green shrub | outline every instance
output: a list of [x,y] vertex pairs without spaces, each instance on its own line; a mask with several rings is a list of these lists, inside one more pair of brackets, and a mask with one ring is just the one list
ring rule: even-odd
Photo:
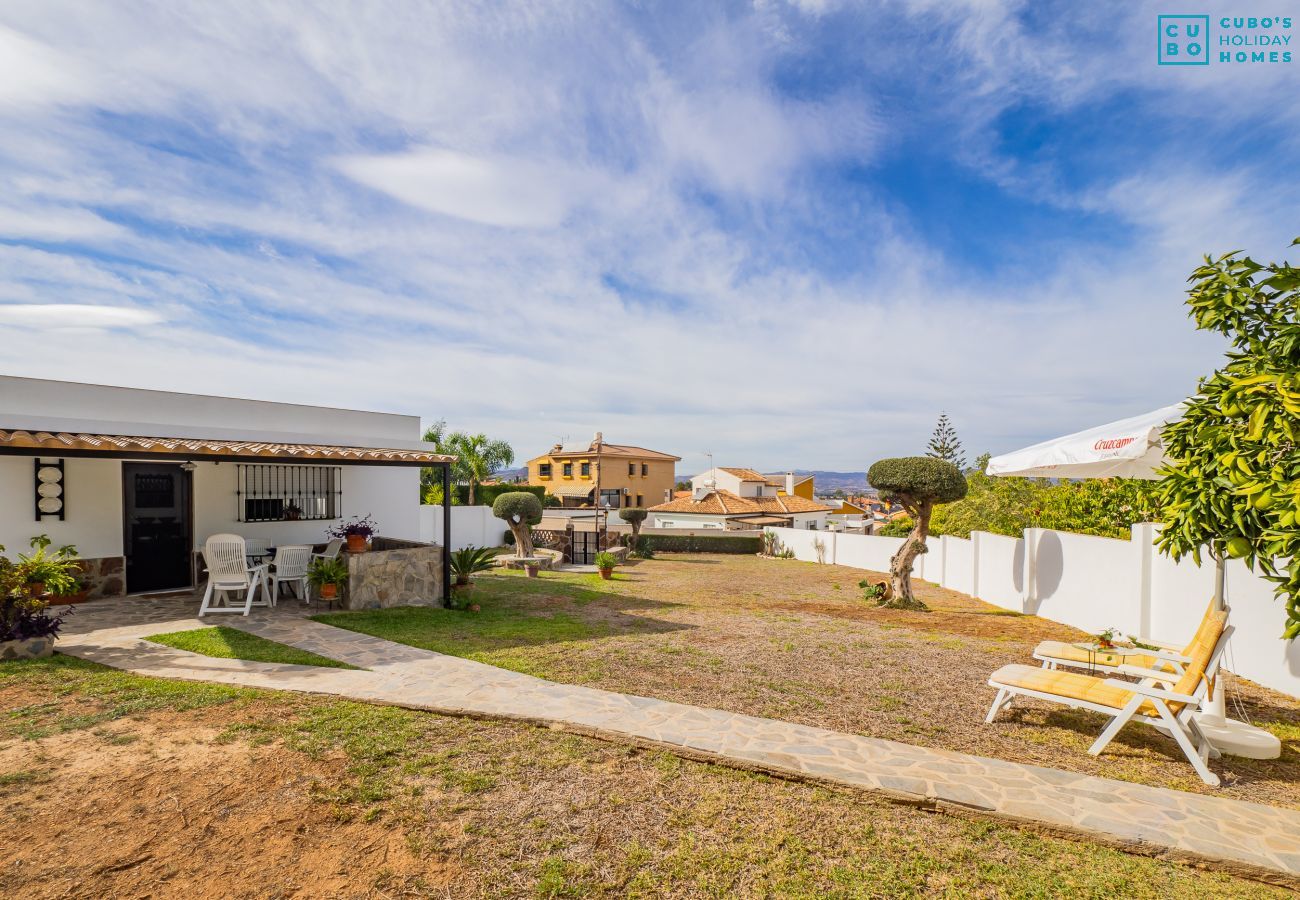
[[618,559],[611,553],[607,551],[600,551],[595,555],[594,562],[595,566],[599,569],[612,569],[618,565]]
[[[492,506],[497,498],[503,494],[518,492],[535,494],[541,502],[545,500],[545,487],[520,484],[501,483],[503,484],[480,484],[476,486],[475,493],[476,505],[483,505]],[[463,505],[468,504],[468,485],[455,485],[453,489],[456,503]]]
[[887,522],[875,533],[880,536],[893,537],[905,537],[910,533],[914,526],[914,521],[909,517],[904,516]]
[[756,554],[762,551],[762,538],[757,536],[717,535],[660,535],[643,533],[638,540],[636,547],[638,554],[648,550],[652,553],[657,552],[731,553],[744,554]]

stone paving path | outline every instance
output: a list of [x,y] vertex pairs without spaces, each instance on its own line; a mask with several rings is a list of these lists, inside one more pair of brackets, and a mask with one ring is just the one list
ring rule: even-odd
[[[705,708],[553,682],[316,623],[286,605],[253,616],[142,622],[130,617],[109,621],[84,620],[58,642],[59,651],[145,675],[336,695],[444,713],[521,720],[608,739],[662,747],[695,758],[854,787],[923,806],[1026,822],[1161,856],[1207,862],[1249,875],[1300,888],[1300,812],[1211,796],[1176,791],[849,734]],[[364,668],[358,671],[210,658],[142,641],[146,635],[223,624]]]

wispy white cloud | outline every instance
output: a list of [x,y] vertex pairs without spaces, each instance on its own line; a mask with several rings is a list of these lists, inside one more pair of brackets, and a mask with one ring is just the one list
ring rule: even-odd
[[[1259,202],[1266,173],[1245,162],[1221,168],[1202,155],[1175,168],[1153,155],[1126,170],[1067,179],[1072,160],[1030,161],[1005,148],[996,123],[1006,111],[1030,102],[1061,114],[1143,86],[1154,65],[1138,71],[1123,40],[1106,54],[1072,40],[1068,29],[1035,25],[1026,3],[760,4],[757,10],[688,7],[666,16],[594,2],[565,6],[251,4],[239,12],[205,3],[76,8],[50,0],[0,8],[0,74],[26,73],[23,84],[0,79],[0,341],[20,347],[38,330],[61,329],[40,356],[6,358],[6,371],[60,377],[168,387],[416,412],[508,436],[521,452],[594,431],[679,452],[691,468],[706,448],[742,464],[865,467],[875,456],[918,449],[941,407],[954,415],[970,450],[995,449],[1170,401],[1215,361],[1219,348],[1184,323],[1180,278],[1207,244],[1283,243],[1287,190]],[[919,144],[964,167],[996,194],[1128,230],[1131,243],[1084,237],[1035,255],[1035,234],[1016,235],[1033,264],[1013,270],[975,265],[938,245],[928,227],[956,227],[942,203],[920,212],[874,172]],[[1079,14],[1082,33],[1129,13],[1119,7]],[[1190,87],[1156,89],[1194,117]]]

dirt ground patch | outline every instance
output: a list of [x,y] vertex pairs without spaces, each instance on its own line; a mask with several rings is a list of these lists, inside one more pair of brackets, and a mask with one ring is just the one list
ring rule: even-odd
[[0,896],[27,898],[187,897],[379,898],[402,897],[887,897],[932,896],[1264,897],[1282,895],[1267,886],[988,822],[935,815],[849,792],[792,783],[545,730],[324,699],[163,682],[81,665],[5,664],[0,673]]
[[1012,614],[956,592],[917,582],[917,591],[933,612],[884,610],[863,599],[857,583],[870,573],[843,567],[748,556],[667,554],[620,569],[612,582],[594,576],[549,574],[535,581],[511,574],[482,576],[474,590],[485,610],[513,610],[526,615],[564,615],[592,625],[588,639],[477,644],[466,638],[463,652],[483,661],[558,680],[1010,760],[1277,805],[1300,807],[1300,702],[1240,679],[1228,678],[1231,694],[1251,719],[1273,730],[1284,742],[1281,760],[1257,761],[1226,757],[1211,764],[1223,780],[1221,789],[1208,788],[1195,775],[1172,741],[1147,728],[1127,727],[1100,758],[1085,753],[1106,721],[1101,715],[1028,702],[987,726],[982,721],[995,692],[986,686],[988,675],[1007,662],[1033,663],[1032,648],[1041,639],[1084,639],[1083,632],[1035,617]]

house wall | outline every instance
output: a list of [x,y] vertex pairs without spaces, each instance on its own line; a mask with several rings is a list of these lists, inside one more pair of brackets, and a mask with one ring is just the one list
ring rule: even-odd
[[27,551],[30,538],[41,533],[48,535],[55,545],[73,544],[84,558],[119,557],[123,554],[121,464],[118,460],[65,459],[65,521],[48,516],[36,521],[34,505],[34,465],[32,457],[0,456],[0,545],[6,546],[8,555]]
[[[246,523],[237,521],[238,507],[236,494],[237,464],[199,462],[193,474],[194,518],[194,539],[197,550],[209,535],[221,533],[233,533],[267,540],[271,543],[320,543],[327,540],[326,530],[340,520],[319,520]],[[407,540],[421,540],[420,495],[419,469],[415,467],[341,466],[342,478],[341,519],[369,515],[376,521],[380,535]]]
[[[1214,564],[1195,565],[1189,557],[1176,562],[1155,550],[1155,526],[1148,524],[1133,527],[1130,540],[1118,540],[1031,528],[1020,538],[976,532],[969,540],[944,536],[929,542],[929,552],[917,558],[916,577],[965,593],[1002,608],[1033,614],[1095,633],[1109,626],[1148,641],[1183,646],[1194,633],[1213,594]],[[1279,639],[1286,620],[1284,608],[1273,596],[1273,585],[1236,559],[1227,563],[1225,595],[1235,630],[1225,664],[1230,671],[1271,688],[1300,698],[1300,642]],[[817,561],[816,540],[823,541],[825,562],[883,573],[903,539],[843,533],[822,533],[782,528],[770,529],[800,560]]]
[[726,528],[726,517],[721,515],[701,515],[678,513],[659,513],[649,512],[644,527],[649,528],[670,528],[719,530]]

